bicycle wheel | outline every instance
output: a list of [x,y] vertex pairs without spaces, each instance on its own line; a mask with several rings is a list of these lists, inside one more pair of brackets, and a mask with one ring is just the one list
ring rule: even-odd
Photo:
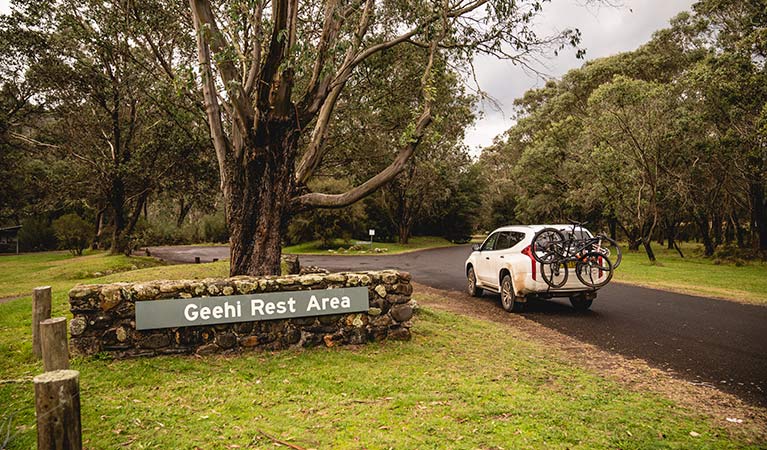
[[609,257],[613,265],[611,269],[616,270],[621,263],[622,259],[622,252],[620,247],[616,241],[606,236],[601,235],[596,237],[601,240],[599,247],[595,250],[605,255],[603,256]]
[[560,231],[554,228],[544,228],[535,234],[531,243],[531,253],[533,257],[538,263],[545,264],[562,260],[565,255],[563,254],[565,237]]
[[596,288],[603,287],[611,280],[613,273],[613,265],[609,258],[598,252],[588,252],[577,261],[575,270],[577,278],[585,285],[589,287]]
[[552,288],[558,288],[563,286],[567,282],[568,276],[567,262],[557,261],[540,264],[540,270],[543,280]]

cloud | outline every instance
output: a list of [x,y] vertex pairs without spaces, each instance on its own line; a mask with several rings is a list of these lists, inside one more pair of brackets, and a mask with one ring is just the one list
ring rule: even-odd
[[[568,28],[578,28],[582,34],[582,47],[587,48],[586,60],[594,59],[635,49],[650,39],[654,31],[668,26],[669,20],[680,12],[690,9],[694,0],[625,0],[621,6],[587,6],[571,0],[546,3],[534,27],[540,35],[554,34]],[[464,143],[477,154],[477,148],[489,145],[495,137],[513,125],[513,101],[523,95],[527,90],[545,85],[546,78],[559,78],[571,69],[579,67],[586,61],[577,59],[573,50],[564,50],[557,56],[544,59],[534,68],[544,73],[544,77],[507,62],[488,57],[478,57],[475,62],[476,75],[481,89],[500,104],[501,112],[488,102],[481,104],[479,108],[483,115],[472,129],[467,130]]]

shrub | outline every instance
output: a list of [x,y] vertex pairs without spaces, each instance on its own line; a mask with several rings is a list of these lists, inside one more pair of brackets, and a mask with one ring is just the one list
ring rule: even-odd
[[759,252],[749,248],[744,248],[733,245],[723,245],[718,247],[713,256],[714,258],[719,259],[725,262],[734,264],[737,266],[742,266],[747,264],[747,261],[756,260],[760,258]]
[[68,250],[74,255],[82,255],[83,250],[88,246],[91,238],[91,228],[90,224],[76,214],[71,213],[60,217],[53,222],[53,228],[60,247]]
[[225,217],[222,211],[217,213],[203,216],[200,220],[198,231],[198,239],[204,242],[226,243],[229,239],[228,231]]
[[[349,244],[353,235],[362,233],[362,224],[368,223],[363,204],[358,202],[344,208],[334,209],[315,209],[298,214],[291,222],[287,231],[287,241],[292,244],[315,240],[319,240],[321,249],[329,249],[337,246],[336,239],[341,239],[345,244]],[[316,182],[312,187],[315,191],[334,193],[343,192],[348,189],[350,183],[340,180],[322,180]]]
[[22,251],[42,251],[56,249],[56,236],[54,231],[47,219],[40,217],[32,217],[22,222],[22,227],[19,231],[18,237],[19,241],[19,245]]
[[228,243],[228,232],[223,212],[218,212],[213,214],[205,215],[197,220],[185,223],[179,228],[173,220],[163,216],[145,223],[142,219],[137,226],[135,233],[139,246],[179,245],[201,243]]

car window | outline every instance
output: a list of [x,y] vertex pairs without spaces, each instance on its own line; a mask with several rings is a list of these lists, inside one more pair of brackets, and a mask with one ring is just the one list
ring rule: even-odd
[[498,238],[494,247],[493,250],[500,250],[507,249],[511,247],[510,242],[511,236],[511,232],[502,232]]
[[510,235],[510,241],[508,249],[516,245],[524,239],[525,235],[524,233],[518,232],[511,232]]
[[[590,238],[590,234],[587,231],[583,230],[575,230],[574,235],[575,239],[581,240]],[[570,238],[568,237],[573,234],[573,230],[562,230],[563,235],[566,239]]]
[[481,251],[493,250],[495,244],[498,238],[500,233],[494,233],[486,240],[481,249]]

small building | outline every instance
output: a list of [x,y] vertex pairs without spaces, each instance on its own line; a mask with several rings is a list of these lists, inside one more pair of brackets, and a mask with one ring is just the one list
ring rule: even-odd
[[19,241],[18,234],[22,226],[19,225],[11,227],[0,228],[0,253],[8,253],[15,252],[17,255],[19,252]]

